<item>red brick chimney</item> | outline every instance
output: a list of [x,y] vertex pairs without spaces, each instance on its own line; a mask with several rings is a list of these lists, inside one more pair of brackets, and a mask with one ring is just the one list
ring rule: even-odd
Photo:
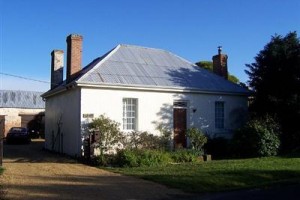
[[72,34],[68,36],[66,40],[67,44],[67,75],[66,79],[68,83],[69,82],[75,77],[74,75],[81,70],[82,54],[82,43],[83,37],[80,35],[76,34]]
[[213,72],[218,75],[224,77],[227,81],[228,79],[228,75],[227,62],[228,56],[226,54],[222,54],[222,48],[220,45],[218,48],[218,55],[213,56]]
[[51,53],[51,89],[55,88],[57,86],[63,82],[63,74],[64,52],[61,50],[53,50]]

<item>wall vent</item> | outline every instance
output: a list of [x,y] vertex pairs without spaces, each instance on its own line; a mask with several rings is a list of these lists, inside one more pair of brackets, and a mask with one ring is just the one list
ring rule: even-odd
[[187,101],[177,101],[173,102],[173,107],[182,108],[187,108]]

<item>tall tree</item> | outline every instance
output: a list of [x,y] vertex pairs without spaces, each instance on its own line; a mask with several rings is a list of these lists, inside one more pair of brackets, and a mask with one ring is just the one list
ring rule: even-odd
[[[208,70],[212,72],[213,72],[213,62],[211,61],[200,61],[196,63],[195,64],[200,67]],[[228,80],[234,83],[238,84],[240,83],[239,79],[235,76],[230,74],[229,72],[228,75]]]
[[268,44],[259,53],[255,58],[255,62],[247,65],[248,70],[245,70],[249,77],[249,85],[254,89],[255,93],[253,104],[251,106],[252,110],[259,115],[264,115],[266,114],[275,115],[278,119],[282,127],[283,134],[282,139],[283,150],[300,149],[300,130],[299,126],[300,118],[300,42],[296,32],[290,32],[285,37],[278,35],[273,36]]

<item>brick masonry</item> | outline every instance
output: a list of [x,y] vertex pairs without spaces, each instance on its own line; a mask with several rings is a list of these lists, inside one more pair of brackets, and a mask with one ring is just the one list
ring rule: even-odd
[[219,75],[220,76],[225,77],[223,78],[228,79],[228,73],[227,62],[228,56],[225,54],[221,54],[220,50],[219,53],[220,54],[213,56],[212,60],[213,58],[213,71],[214,73]]
[[81,70],[82,54],[82,43],[83,37],[80,35],[74,34],[72,34],[68,36],[66,42],[67,40],[67,82],[71,81],[74,75]]

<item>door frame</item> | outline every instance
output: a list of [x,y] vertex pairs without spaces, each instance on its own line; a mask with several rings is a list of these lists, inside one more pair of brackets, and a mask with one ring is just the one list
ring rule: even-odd
[[[179,148],[186,148],[188,145],[186,133],[188,128],[188,101],[184,100],[177,100],[173,102],[173,145],[174,149]],[[179,145],[182,143],[178,143],[176,136],[175,129],[176,129],[175,124],[175,114],[176,110],[185,110],[185,126],[184,134],[185,140],[184,138],[184,143],[183,145]]]

